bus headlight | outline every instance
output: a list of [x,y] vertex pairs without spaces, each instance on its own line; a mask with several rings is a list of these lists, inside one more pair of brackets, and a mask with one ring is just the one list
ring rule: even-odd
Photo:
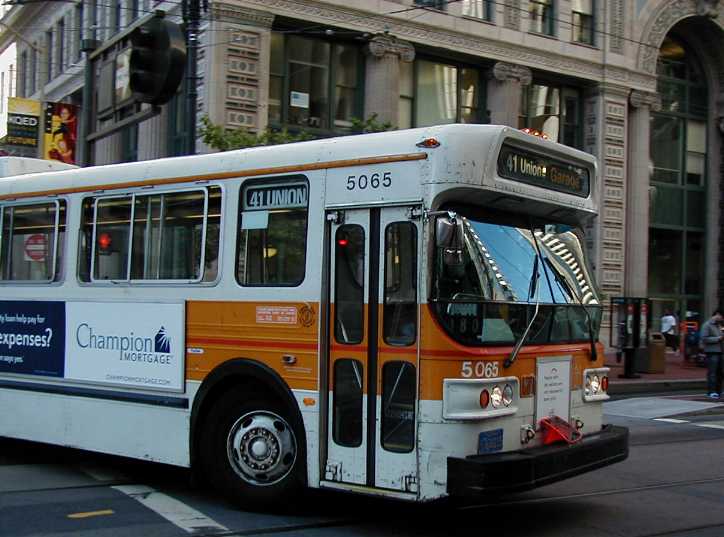
[[503,402],[503,392],[500,387],[501,386],[496,385],[493,389],[491,393],[491,400],[493,408],[499,408]]
[[513,388],[509,385],[511,384],[506,384],[504,389],[503,390],[503,403],[506,407],[510,406],[513,400],[514,395]]
[[589,369],[584,371],[583,386],[583,397],[585,401],[591,401],[606,400],[610,398],[607,393],[608,385],[608,380],[609,368],[599,368],[597,369]]

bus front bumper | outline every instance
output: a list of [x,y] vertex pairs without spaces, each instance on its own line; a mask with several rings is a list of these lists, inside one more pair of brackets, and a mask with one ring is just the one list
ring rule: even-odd
[[576,444],[555,444],[508,452],[470,456],[463,458],[451,457],[447,459],[448,478],[447,483],[447,493],[453,496],[466,496],[483,495],[494,492],[517,492],[531,489],[545,485],[624,460],[628,455],[628,428],[609,425],[605,425],[600,432],[586,435]]

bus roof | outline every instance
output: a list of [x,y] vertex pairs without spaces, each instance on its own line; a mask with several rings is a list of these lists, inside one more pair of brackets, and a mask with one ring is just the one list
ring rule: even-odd
[[[417,160],[429,160],[429,176],[422,180],[432,185],[433,198],[456,185],[493,193],[500,199],[534,200],[589,213],[595,212],[595,194],[596,160],[591,155],[562,145],[547,141],[505,126],[456,124],[309,141],[279,146],[265,146],[225,152],[55,171],[28,168],[23,174],[0,178],[0,200],[102,190],[115,190],[153,184],[162,184],[298,173],[309,170]],[[551,182],[536,182],[556,163],[562,167],[588,170],[589,175],[588,192],[574,194],[566,187],[574,178],[563,175],[557,186]],[[501,167],[501,156],[504,152],[512,158],[520,158],[529,174],[507,173]],[[434,138],[439,144],[430,143],[425,146],[421,142]]]

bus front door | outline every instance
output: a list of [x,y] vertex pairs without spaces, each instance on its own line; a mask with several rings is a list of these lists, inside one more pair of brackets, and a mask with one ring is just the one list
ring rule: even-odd
[[323,480],[331,482],[353,484],[408,493],[417,493],[416,414],[417,405],[418,325],[418,303],[420,244],[421,229],[419,220],[413,217],[412,207],[386,207],[329,212],[329,307],[327,383],[328,394],[327,437]]

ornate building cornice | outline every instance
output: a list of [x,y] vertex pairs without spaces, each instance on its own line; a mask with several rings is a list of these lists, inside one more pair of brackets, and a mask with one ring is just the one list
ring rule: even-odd
[[605,79],[639,89],[655,89],[655,76],[620,67],[606,66],[605,78],[603,66],[599,63],[489,38],[479,35],[472,35],[389,16],[313,0],[247,0],[246,4],[261,10],[309,22],[318,22],[373,33],[386,33],[410,42],[450,49],[492,60],[506,61],[536,69],[546,70],[595,81]]
[[647,105],[653,111],[657,112],[661,110],[662,106],[662,102],[660,94],[652,92],[648,92],[636,90],[632,90],[629,99],[630,104],[635,108],[641,108]]
[[497,62],[494,66],[491,72],[491,78],[501,82],[510,81],[518,81],[524,86],[530,85],[532,81],[532,71],[527,67],[522,66],[505,62]]
[[213,19],[218,21],[238,23],[266,28],[271,28],[274,20],[274,14],[269,12],[240,6],[237,4],[233,4],[214,2],[211,8]]
[[367,52],[371,55],[377,58],[382,58],[386,55],[395,55],[399,56],[401,60],[408,63],[413,61],[415,57],[415,50],[413,45],[405,41],[399,40],[392,36],[381,34],[371,39],[367,46]]

